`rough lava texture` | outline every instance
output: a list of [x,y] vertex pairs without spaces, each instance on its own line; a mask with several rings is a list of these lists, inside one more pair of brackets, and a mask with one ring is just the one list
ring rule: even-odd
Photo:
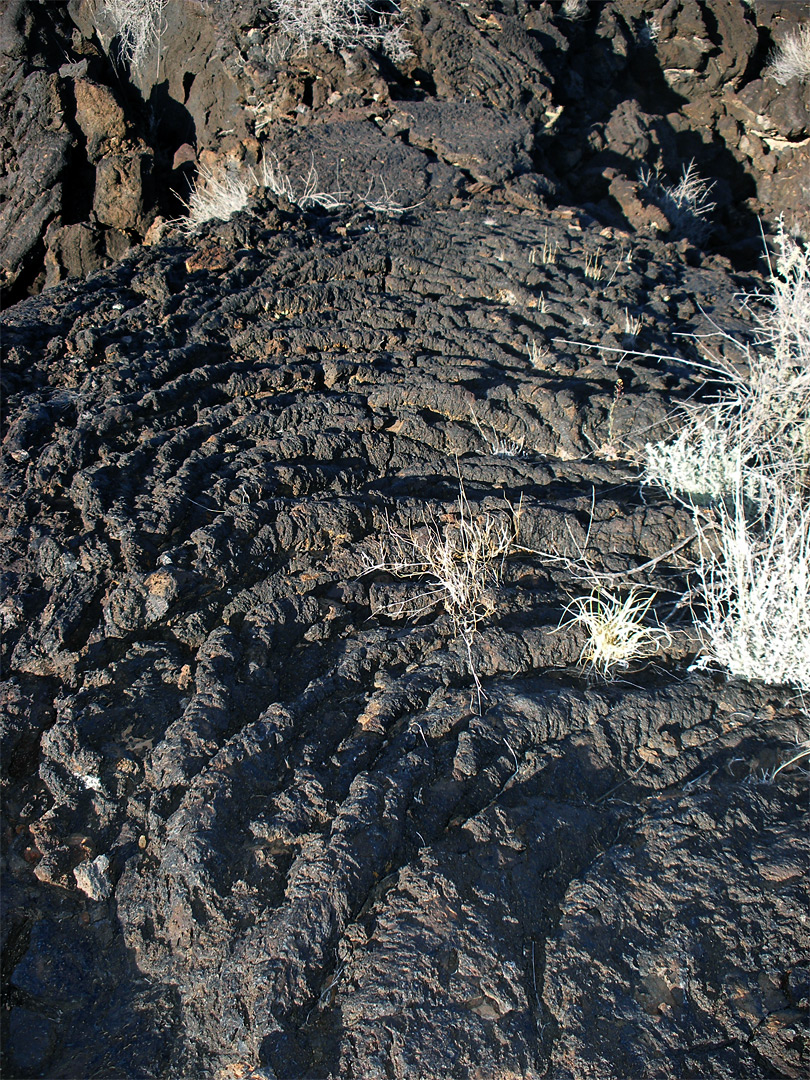
[[[740,293],[766,288],[744,228],[752,208],[777,207],[806,141],[798,85],[770,98],[763,49],[787,21],[778,5],[646,4],[607,3],[572,21],[553,3],[426,3],[404,7],[415,56],[399,71],[367,51],[274,59],[254,2],[169,5],[160,64],[129,79],[109,61],[117,46],[89,0],[12,4],[2,17],[15,86],[52,88],[1,99],[20,123],[2,215],[11,304],[2,315],[4,413],[0,453],[2,858],[2,1075],[12,1078],[164,1078],[374,1080],[392,1077],[585,1080],[805,1077],[810,961],[806,769],[767,776],[808,735],[806,709],[791,690],[744,683],[690,667],[700,648],[685,603],[695,538],[691,511],[638,480],[640,450],[671,429],[677,404],[709,392],[694,368],[705,333],[751,334]],[[392,534],[454,527],[462,489],[468,520],[516,525],[515,541],[469,650],[442,605],[425,602],[436,582],[401,579],[379,566],[392,558]],[[325,186],[360,194],[338,213],[308,212],[265,192],[234,218],[189,232],[166,221],[165,190],[195,161],[255,163],[269,146],[297,177],[314,166]],[[653,659],[602,683],[582,669],[583,630],[566,622],[565,606],[588,590],[582,559],[596,572],[656,590],[655,610],[672,632]],[[704,249],[678,234],[637,184],[637,163],[692,146],[697,136],[712,160],[737,163],[718,178],[718,234]],[[759,129],[761,158],[735,158],[731,129]],[[49,147],[52,181],[25,186]],[[71,185],[89,175],[81,214]]]
[[750,268],[758,256],[757,217],[807,229],[810,201],[810,119],[806,86],[798,77],[781,87],[766,73],[770,50],[797,26],[802,5],[761,0],[614,0],[586,5],[581,18],[571,18],[558,0],[404,0],[400,24],[413,56],[396,64],[363,48],[333,54],[317,43],[305,54],[279,35],[268,4],[252,0],[170,0],[162,12],[159,40],[137,69],[127,70],[113,24],[101,0],[14,0],[6,5],[0,25],[0,147],[7,169],[1,212],[0,271],[6,304],[69,278],[82,277],[117,258],[147,235],[155,219],[181,216],[197,164],[251,167],[272,150],[295,181],[314,165],[325,189],[347,191],[355,201],[446,204],[473,196],[529,209],[578,204],[603,223],[647,233],[673,233],[673,225],[646,197],[639,170],[659,168],[665,181],[674,185],[690,162],[712,186],[713,228],[705,243]]
[[[623,346],[625,309],[643,318],[636,347],[664,354],[670,324],[702,329],[757,279],[736,277],[719,257],[694,267],[695,249],[613,233],[577,213],[423,208],[395,220],[370,213],[308,217],[268,199],[251,214],[132,253],[85,285],[62,285],[5,313],[7,425],[3,449],[6,552],[4,726],[7,1075],[60,1077],[715,1076],[801,1076],[800,1017],[807,1004],[806,781],[798,771],[754,783],[794,742],[802,717],[791,695],[686,672],[697,645],[685,622],[653,664],[606,686],[582,677],[576,628],[559,629],[563,606],[583,587],[571,565],[531,552],[588,553],[595,570],[622,572],[666,555],[635,578],[675,600],[682,592],[692,519],[686,509],[639,488],[629,457],[695,387],[686,363],[591,352],[567,340]],[[522,498],[518,543],[471,653],[486,696],[480,714],[466,650],[439,606],[414,621],[396,614],[403,600],[427,588],[374,570],[391,529],[454,517],[461,479],[472,514],[508,515]],[[598,283],[585,272],[598,252],[606,270]]]

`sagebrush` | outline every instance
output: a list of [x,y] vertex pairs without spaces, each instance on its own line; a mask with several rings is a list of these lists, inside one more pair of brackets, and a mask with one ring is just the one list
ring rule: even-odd
[[718,356],[699,366],[722,387],[716,399],[690,408],[680,433],[670,442],[647,444],[645,479],[706,508],[695,511],[695,529],[701,549],[696,600],[703,610],[699,623],[704,653],[697,665],[715,664],[743,678],[810,689],[810,501],[808,497],[808,469],[810,465],[810,253],[780,226],[773,257],[769,256],[770,289],[747,297],[745,301],[757,324],[751,344],[734,343],[739,357],[736,363]]
[[771,684],[790,684],[810,692],[810,507],[801,495],[782,490],[761,517],[752,517],[741,491],[730,505],[720,504],[710,519],[696,518],[703,554],[698,570],[700,582],[699,595],[706,612],[699,627],[705,648],[697,666],[718,665],[734,675]]
[[768,292],[749,294],[744,301],[755,317],[756,329],[752,343],[731,342],[736,360],[712,354],[706,362],[694,364],[706,376],[721,386],[714,399],[686,410],[682,430],[674,440],[646,446],[646,480],[671,492],[720,498],[739,489],[748,499],[753,489],[764,497],[772,485],[798,491],[807,482],[810,459],[810,252],[780,226],[770,267]]

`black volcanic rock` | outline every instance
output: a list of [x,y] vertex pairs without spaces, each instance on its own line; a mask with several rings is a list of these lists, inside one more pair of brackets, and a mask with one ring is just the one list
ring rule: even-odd
[[0,16],[0,149],[4,165],[0,189],[0,285],[5,291],[13,288],[20,277],[35,270],[42,260],[44,232],[61,212],[64,176],[76,141],[64,121],[59,76],[47,67],[48,42],[40,40],[36,24],[28,3],[21,0],[6,5]]
[[296,183],[314,165],[322,191],[340,191],[355,203],[410,205],[425,200],[439,205],[481,194],[526,210],[548,205],[581,205],[604,223],[645,232],[663,225],[654,206],[638,207],[633,186],[642,168],[660,167],[665,181],[675,185],[689,161],[713,188],[714,216],[711,243],[749,267],[756,258],[756,216],[801,227],[806,215],[807,103],[801,80],[780,88],[766,72],[769,47],[784,34],[785,13],[770,6],[711,0],[702,4],[616,0],[588,6],[580,19],[569,19],[565,4],[439,0],[403,7],[401,28],[413,54],[397,64],[364,48],[332,53],[318,43],[303,55],[291,42],[280,41],[271,11],[257,2],[173,0],[162,9],[159,42],[139,67],[125,65],[110,14],[96,0],[74,0],[68,5],[27,0],[8,5],[3,17],[3,89],[0,95],[0,146],[8,165],[0,209],[0,266],[5,303],[107,265],[145,238],[156,217],[182,216],[197,162],[251,168],[270,151]]
[[[704,330],[710,317],[744,335],[731,313],[736,292],[761,284],[690,248],[612,231],[569,209],[548,213],[498,206],[308,216],[268,198],[248,214],[129,253],[112,268],[18,304],[3,315],[7,389],[2,468],[6,573],[3,598],[5,1007],[6,1075],[162,1077],[607,1076],[800,1076],[807,854],[801,772],[750,785],[794,743],[799,707],[779,691],[686,670],[697,646],[686,622],[655,659],[612,685],[589,681],[578,664],[583,632],[560,625],[567,602],[584,588],[570,557],[586,546],[593,570],[628,573],[665,595],[682,595],[692,514],[639,482],[629,459],[696,387],[684,338],[682,362],[672,359],[671,325]],[[418,600],[429,586],[379,570],[391,532],[457,519],[460,482],[471,517],[505,519],[520,505],[519,540],[468,654],[442,607]],[[634,347],[625,336],[627,310],[643,319]],[[621,350],[601,355],[576,340]]]
[[[806,213],[807,105],[800,80],[779,88],[766,72],[769,47],[792,23],[788,4],[619,0],[582,7],[553,0],[435,0],[403,5],[403,32],[414,54],[398,63],[367,49],[301,52],[277,39],[273,14],[257,0],[169,0],[159,44],[137,71],[123,60],[111,20],[97,0],[14,0],[0,18],[0,238],[2,374],[0,659],[2,1076],[321,1080],[458,1077],[618,1080],[804,1076],[808,998],[806,771],[772,772],[806,735],[802,701],[791,692],[692,667],[701,646],[687,611],[697,550],[693,510],[640,480],[645,445],[672,431],[678,406],[717,392],[696,364],[751,338],[754,315],[739,297],[764,290],[757,214],[801,228]],[[595,582],[643,587],[670,631],[651,662],[631,664],[609,683],[584,667],[585,630],[570,615]],[[513,548],[490,575],[467,640],[436,577],[416,574],[414,542],[454,535],[461,522],[510,533]],[[660,166],[660,183],[675,183],[693,158],[717,205],[703,247],[681,235],[639,173]],[[226,165],[250,184],[246,210],[187,229],[177,222],[196,170]]]

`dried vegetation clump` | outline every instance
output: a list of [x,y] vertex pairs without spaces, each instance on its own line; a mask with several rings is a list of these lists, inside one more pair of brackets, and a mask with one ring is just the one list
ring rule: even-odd
[[781,44],[776,47],[771,55],[769,65],[764,73],[784,87],[794,79],[805,80],[810,79],[810,21],[790,32]]
[[775,685],[791,684],[810,692],[810,507],[804,497],[779,488],[772,503],[760,516],[751,517],[744,493],[737,491],[730,505],[721,504],[710,519],[698,522],[703,554],[698,570],[700,595],[706,613],[699,627],[705,648],[697,666],[717,665],[736,676]]
[[108,17],[119,38],[119,50],[121,58],[128,62],[136,69],[141,67],[151,47],[160,42],[164,8],[169,0],[101,0],[100,11]]
[[188,215],[183,224],[185,231],[192,232],[210,220],[226,221],[233,215],[247,208],[251,198],[263,189],[303,210],[319,209],[333,212],[349,205],[363,206],[377,213],[396,215],[413,208],[398,204],[382,183],[384,196],[373,196],[371,187],[364,195],[341,189],[323,190],[313,161],[306,173],[299,176],[296,182],[274,153],[266,150],[257,166],[237,165],[201,166],[186,202]]
[[464,642],[472,675],[478,692],[480,709],[482,691],[472,658],[472,644],[481,625],[495,610],[494,591],[501,582],[505,560],[515,547],[519,530],[520,508],[507,507],[505,512],[474,514],[460,480],[457,507],[451,518],[442,522],[431,519],[402,531],[390,527],[384,544],[386,555],[366,568],[366,574],[381,570],[401,579],[416,579],[426,582],[427,587],[414,596],[388,606],[387,615],[419,618],[440,604],[449,616],[456,636]]
[[730,439],[728,429],[699,413],[687,415],[686,421],[673,440],[645,446],[645,482],[662,486],[670,496],[687,492],[695,503],[718,502],[732,489],[739,470],[739,447]]
[[665,183],[659,170],[642,169],[639,175],[640,182],[648,198],[663,211],[675,232],[697,243],[705,242],[712,230],[710,216],[716,205],[709,197],[714,184],[701,177],[693,159],[683,170],[680,180],[675,184]]
[[810,464],[810,253],[781,229],[777,236],[777,256],[771,264],[770,293],[746,297],[758,326],[752,345],[734,343],[741,357],[737,363],[714,356],[702,371],[722,383],[722,391],[716,399],[689,409],[684,426],[674,441],[647,445],[645,479],[687,499],[695,508],[695,521],[702,552],[698,569],[699,601],[704,611],[699,627],[705,648],[699,666],[715,663],[735,675],[772,684],[790,684],[810,690],[810,507],[808,503],[808,468]]
[[589,595],[574,598],[565,610],[572,617],[559,628],[580,625],[586,630],[588,636],[579,659],[585,661],[595,673],[607,680],[614,678],[619,671],[624,671],[633,663],[651,658],[670,637],[669,631],[657,624],[651,626],[647,620],[656,595],[632,587],[625,597],[597,586]]
[[400,27],[391,20],[399,14],[399,4],[375,4],[369,0],[270,0],[270,6],[276,16],[279,33],[291,41],[294,49],[304,52],[318,42],[331,51],[356,48],[362,46],[372,49],[379,49],[394,62],[400,62],[413,55]]
[[196,180],[192,187],[187,203],[188,215],[183,224],[186,231],[192,232],[207,222],[214,220],[224,221],[247,207],[249,201],[253,177],[243,170],[230,170],[226,168],[213,169],[206,166],[200,166]]

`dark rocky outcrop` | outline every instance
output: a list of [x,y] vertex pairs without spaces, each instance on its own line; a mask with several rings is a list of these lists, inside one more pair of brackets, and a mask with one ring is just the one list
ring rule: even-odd
[[9,5],[3,13],[0,121],[6,165],[1,214],[0,271],[5,303],[70,277],[83,277],[121,255],[144,236],[163,201],[153,184],[155,155],[129,119],[125,88],[119,89],[110,62],[73,28],[65,4],[38,4],[21,1]]
[[[314,161],[325,188],[350,192],[358,202],[372,189],[402,192],[401,206],[425,199],[447,206],[453,198],[483,196],[524,208],[583,204],[600,221],[645,232],[670,228],[639,182],[639,169],[657,166],[675,184],[690,160],[712,187],[715,208],[711,243],[746,266],[757,258],[756,216],[772,221],[783,212],[790,227],[807,221],[808,121],[806,87],[798,78],[782,87],[766,74],[770,47],[796,23],[796,7],[786,3],[748,5],[730,0],[616,0],[588,5],[581,19],[569,19],[565,4],[524,0],[439,0],[403,5],[403,28],[414,54],[397,65],[363,48],[334,54],[317,44],[302,56],[279,38],[266,4],[172,0],[163,10],[159,43],[139,67],[127,70],[110,17],[98,0],[70,0],[69,4],[16,0],[4,13],[0,141],[8,164],[0,258],[6,302],[105,265],[145,237],[154,218],[182,215],[195,161],[255,164],[265,150],[273,149],[292,176],[305,175]],[[179,168],[175,157],[180,147],[193,148]],[[405,149],[413,160],[402,174],[398,162]],[[415,171],[430,180],[408,188]]]
[[[3,362],[0,752],[2,763],[2,1067],[8,1078],[158,1077],[272,1080],[470,1077],[572,1080],[802,1077],[807,1071],[804,1029],[810,997],[805,770],[772,771],[807,734],[803,702],[791,692],[692,668],[700,646],[686,604],[695,549],[692,511],[639,482],[642,447],[670,429],[677,404],[713,391],[695,374],[701,346],[672,332],[751,334],[752,315],[738,296],[764,287],[754,215],[802,217],[809,122],[801,83],[777,89],[765,72],[768,50],[795,18],[788,4],[619,0],[587,6],[530,0],[432,0],[403,6],[413,58],[397,65],[367,50],[284,55],[259,0],[170,0],[157,57],[130,72],[95,0],[16,1],[3,10],[0,146],[7,168],[2,190]],[[462,492],[468,520],[516,523],[515,543],[468,646],[425,582],[385,571],[394,534],[457,523]],[[580,663],[585,634],[564,613],[583,590],[583,552],[593,572],[656,590],[655,608],[672,632],[654,659],[599,682]],[[254,167],[271,151],[294,180],[310,175],[347,205],[333,213],[305,211],[259,190],[246,211],[189,232],[173,222],[197,164]],[[718,205],[707,241],[685,238],[639,180],[638,166],[659,164],[672,180],[693,156]]]
[[[5,313],[7,424],[3,445],[4,639],[5,1076],[383,1077],[388,1076],[801,1076],[801,1018],[807,1005],[805,778],[796,770],[756,782],[792,746],[802,717],[787,693],[686,670],[697,646],[686,621],[655,661],[611,685],[591,682],[578,665],[582,633],[559,625],[566,602],[582,588],[574,568],[538,553],[587,547],[594,570],[626,572],[665,555],[635,577],[678,600],[692,525],[688,510],[639,485],[628,458],[696,387],[686,363],[583,350],[571,338],[626,348],[625,310],[641,317],[640,352],[671,356],[670,325],[699,329],[733,307],[734,293],[756,285],[690,247],[610,231],[579,212],[416,208],[408,215],[304,215],[271,201],[189,238],[177,230],[79,285],[64,284]],[[469,655],[440,606],[411,621],[396,610],[426,585],[371,571],[390,529],[453,518],[462,479],[470,514],[508,515],[522,498],[519,541]],[[469,659],[486,695],[479,712]]]
[[2,283],[7,290],[38,260],[42,260],[43,237],[48,227],[61,212],[64,175],[75,142],[64,121],[58,75],[48,68],[45,56],[50,42],[42,41],[36,31],[33,19],[24,0],[18,0],[5,6],[0,17],[0,126],[2,132],[3,176],[0,189],[0,267],[5,279]]

